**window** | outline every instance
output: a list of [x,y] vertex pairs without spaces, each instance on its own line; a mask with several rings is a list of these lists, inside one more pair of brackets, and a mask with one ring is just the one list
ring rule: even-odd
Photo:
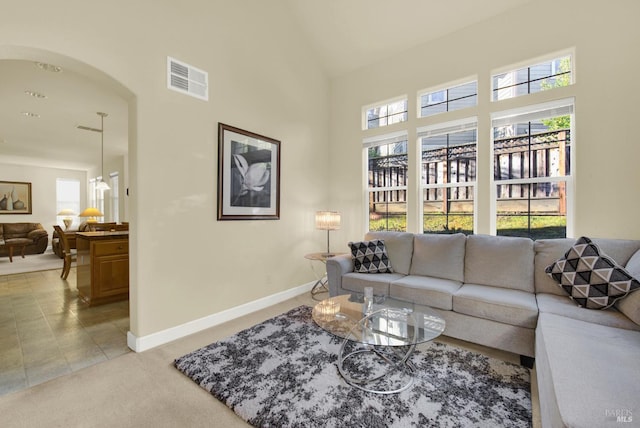
[[476,120],[457,123],[447,123],[417,130],[421,153],[421,184],[423,231],[427,233],[460,233],[471,234],[474,230],[474,198],[476,178],[477,130]]
[[419,94],[420,117],[425,117],[444,112],[457,110],[477,105],[477,80],[475,81],[466,83],[435,91],[423,93]]
[[120,221],[119,218],[119,176],[117,172],[109,173],[110,181],[110,186],[111,190],[110,194],[111,204],[111,221],[118,223]]
[[363,143],[367,161],[367,177],[368,183],[367,194],[368,198],[369,230],[374,231],[388,230],[397,231],[406,231],[408,164],[407,153],[407,132],[403,132],[365,139]]
[[493,101],[506,99],[568,85],[572,84],[572,63],[570,54],[533,65],[498,74],[492,76]]
[[369,129],[376,128],[406,121],[408,112],[407,104],[407,98],[367,108],[365,108],[364,129]]
[[[104,194],[104,190],[99,190],[95,188],[94,187],[94,191],[96,196],[96,203],[95,207],[98,208],[99,211],[104,214],[105,213]],[[102,176],[100,176],[96,178],[95,183],[99,182],[102,180]]]
[[517,111],[497,113],[492,116],[493,136],[493,160],[495,193],[496,227],[497,235],[529,237],[533,239],[567,237],[567,199],[570,194],[572,183],[571,173],[572,157],[571,125],[573,113],[573,100],[562,100],[539,106],[533,106]]
[[104,191],[98,190],[96,187],[97,182],[101,181],[101,177],[97,177],[94,179],[89,179],[89,186],[88,190],[89,196],[89,207],[94,207],[104,214]]
[[[573,236],[574,201],[575,135],[572,131],[575,123],[575,55],[571,47],[560,51],[495,70],[481,68],[462,77],[413,92],[416,114],[408,117],[406,99],[400,97],[360,107],[363,145],[364,145],[362,192],[367,217],[366,229],[431,233],[486,233],[496,235],[529,237],[533,239]],[[391,130],[371,130],[396,122]],[[541,95],[519,96],[564,87]],[[519,97],[506,102],[498,100]],[[397,91],[409,90],[408,86]]]
[[[74,179],[58,178],[56,181],[56,212],[61,212],[62,210],[69,209],[76,213],[76,216],[71,216],[75,224],[77,221],[77,214],[81,213],[80,200],[80,181]],[[58,216],[58,222],[69,216]]]
[[90,179],[89,182],[88,190],[89,200],[88,206],[91,207],[97,207],[97,200],[96,179]]

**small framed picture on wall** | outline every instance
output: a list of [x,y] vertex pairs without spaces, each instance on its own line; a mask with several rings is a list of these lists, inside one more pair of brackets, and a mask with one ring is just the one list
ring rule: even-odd
[[0,214],[32,214],[32,202],[31,183],[27,182],[0,181]]

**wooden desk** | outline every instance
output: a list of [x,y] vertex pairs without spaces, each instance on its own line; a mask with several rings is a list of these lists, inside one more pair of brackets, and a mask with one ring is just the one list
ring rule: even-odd
[[129,274],[128,231],[118,231],[114,232],[76,232],[77,262],[77,285],[79,298],[92,306],[128,299],[129,295]]

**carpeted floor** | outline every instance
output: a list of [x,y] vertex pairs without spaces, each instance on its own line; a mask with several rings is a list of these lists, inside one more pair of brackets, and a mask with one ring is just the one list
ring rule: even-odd
[[62,269],[63,265],[63,260],[53,253],[51,249],[47,249],[44,253],[40,254],[25,255],[24,260],[19,254],[13,257],[13,262],[10,262],[8,257],[0,257],[0,275],[6,275],[55,269]]
[[301,306],[243,331],[226,339],[194,351],[176,360],[176,367],[254,426],[263,427],[401,427],[410,426],[527,427],[532,425],[530,374],[526,368],[456,347],[440,343],[421,344],[411,358],[417,369],[416,381],[412,387],[398,394],[387,395],[371,394],[346,385],[339,375],[335,364],[341,341],[317,326],[311,318],[311,307]]
[[[301,305],[312,305],[316,303],[308,292],[294,298],[231,321],[182,338],[175,341],[141,353],[130,353],[106,362],[88,367],[81,370],[24,390],[0,396],[0,427],[7,428],[56,427],[83,427],[102,428],[123,427],[148,428],[202,427],[243,428],[249,425],[223,404],[175,368],[172,363],[177,358],[213,342],[221,340]],[[437,340],[514,363],[518,362],[517,355],[464,342],[442,336]],[[532,392],[534,421],[533,428],[540,428],[538,401],[534,370],[532,374]]]

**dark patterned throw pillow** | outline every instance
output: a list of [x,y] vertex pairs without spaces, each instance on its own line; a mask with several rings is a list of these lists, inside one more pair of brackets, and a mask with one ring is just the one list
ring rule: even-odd
[[354,263],[354,272],[363,273],[391,273],[393,272],[383,240],[369,240],[371,241],[349,242],[348,244],[351,250],[352,256]]
[[600,248],[587,237],[581,237],[563,257],[546,268],[546,273],[554,279],[569,296],[581,307],[592,309],[606,309],[613,305],[616,301],[625,297],[633,291],[640,289],[640,282],[612,259],[601,252]]

